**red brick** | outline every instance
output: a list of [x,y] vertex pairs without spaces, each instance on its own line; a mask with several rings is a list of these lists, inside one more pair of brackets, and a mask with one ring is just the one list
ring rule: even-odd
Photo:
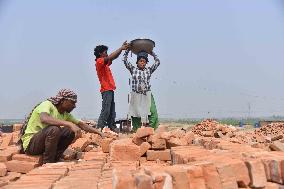
[[2,142],[0,146],[0,149],[5,149],[10,145],[13,143],[13,137],[12,133],[8,133],[10,134],[5,134],[2,138]]
[[171,160],[171,155],[170,150],[156,151],[152,150],[148,150],[147,153],[147,160],[154,160],[154,161],[158,159],[160,160],[169,161]]
[[231,162],[230,161],[230,165],[233,170],[234,173],[239,187],[243,187],[244,188],[249,186],[250,180],[249,173],[247,168],[244,162],[240,160],[235,160]]
[[9,182],[14,181],[21,177],[22,174],[20,173],[12,172],[8,172],[6,176],[2,177],[0,177],[0,181],[8,181]]
[[12,160],[24,161],[38,163],[36,164],[41,164],[42,160],[42,156],[38,155],[32,156],[33,155],[21,154],[16,154],[12,156]]
[[167,132],[168,130],[168,126],[166,125],[159,125],[155,132],[155,133],[160,134],[164,132]]
[[3,151],[0,151],[0,162],[6,162],[12,159],[13,152],[5,150],[1,150]]
[[173,188],[172,177],[162,169],[160,168],[162,167],[152,166],[146,166],[148,167],[144,167],[144,169],[145,173],[151,176],[153,180],[154,184],[154,188],[157,189]]
[[57,168],[57,169],[45,167],[41,167],[34,169],[27,173],[27,175],[54,175],[59,175],[60,177],[65,176],[67,175],[68,169],[66,168]]
[[258,188],[265,187],[267,181],[265,173],[264,167],[260,160],[248,160],[250,161],[245,161],[247,167],[249,172],[251,182],[250,183],[250,187],[256,187],[254,188],[260,187]]
[[6,176],[7,172],[7,168],[5,164],[4,163],[0,163],[0,177]]
[[95,161],[93,160],[102,161],[106,161],[106,154],[102,152],[85,152],[83,155],[83,159],[87,161],[92,161],[90,160]]
[[38,164],[33,162],[29,162],[14,160],[10,161],[9,161],[5,163],[7,167],[7,170],[13,172],[26,173],[32,170],[33,169],[38,166]]
[[167,140],[163,139],[157,137],[159,136],[154,135],[152,135],[156,137],[152,137],[151,143],[152,145],[152,149],[157,150],[161,150],[166,149],[166,141]]
[[0,187],[2,187],[8,184],[8,181],[1,181],[0,179]]
[[284,152],[284,144],[282,142],[276,141],[274,142],[271,144],[270,144],[269,148],[274,151],[280,151]]
[[109,153],[110,147],[110,143],[114,140],[111,138],[104,138],[106,139],[102,139],[101,143],[102,151],[105,153]]
[[235,174],[232,168],[229,163],[221,163],[217,165],[216,164],[217,171],[220,177],[221,183],[223,188],[238,189],[237,181],[235,175]]
[[189,180],[187,174],[187,172],[182,166],[176,165],[172,166],[170,166],[165,168],[165,172],[172,176],[173,186],[173,188],[184,189],[188,189],[189,187]]
[[72,144],[71,147],[76,150],[79,151],[84,151],[84,150],[90,143],[90,141],[88,139],[84,138],[80,138],[76,140],[75,143]]
[[16,131],[12,133],[13,137],[12,135],[13,140],[12,138],[12,144],[17,144],[17,143],[19,140],[21,136],[20,131]]
[[143,156],[147,151],[148,150],[152,147],[151,146],[148,142],[143,142],[140,146],[140,156]]
[[205,178],[204,180],[203,174],[203,170],[201,166],[190,165],[186,165],[182,167],[185,169],[186,169],[189,181],[189,188],[195,188],[202,189],[206,189]]
[[154,188],[151,176],[150,176],[143,174],[136,174],[134,175],[136,186],[137,189],[154,189]]
[[134,189],[135,187],[135,182],[134,178],[129,171],[119,171],[116,169],[114,169],[113,174],[113,189]]
[[121,140],[117,140],[111,143],[110,152],[110,159],[116,161],[138,161],[140,157],[140,147],[132,143],[131,139],[119,139]]
[[136,133],[136,136],[139,138],[147,137],[147,136],[155,134],[154,133],[154,129],[151,127],[141,127],[140,129],[139,127]]
[[188,144],[192,144],[195,138],[194,133],[192,132],[186,132],[185,136],[184,137],[184,138],[187,143]]
[[187,142],[185,138],[169,138],[171,139],[167,140],[167,148],[169,148],[179,146],[187,146]]
[[206,162],[200,162],[202,163],[198,163],[197,165],[202,167],[204,179],[205,181],[206,187],[210,189],[222,189],[222,186],[220,178],[216,168],[213,164],[214,163]]
[[140,138],[136,136],[138,135],[134,134],[132,140],[133,143],[139,146],[144,142],[147,141],[143,138]]

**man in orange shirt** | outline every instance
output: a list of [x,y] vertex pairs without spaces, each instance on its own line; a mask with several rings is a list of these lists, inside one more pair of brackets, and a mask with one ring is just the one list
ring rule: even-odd
[[115,108],[114,95],[114,91],[116,88],[112,73],[110,69],[110,65],[111,65],[113,60],[117,58],[121,53],[123,50],[127,50],[129,48],[129,44],[125,41],[120,48],[115,51],[109,55],[107,54],[108,47],[104,45],[100,45],[95,47],[94,52],[95,57],[96,55],[96,69],[97,73],[101,86],[100,93],[101,91],[102,97],[102,108],[98,122],[98,127],[102,129],[102,128],[107,126],[108,127],[113,131],[115,130],[115,119],[116,115]]

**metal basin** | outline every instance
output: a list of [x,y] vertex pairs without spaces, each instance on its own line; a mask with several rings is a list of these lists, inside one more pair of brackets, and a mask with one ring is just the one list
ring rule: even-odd
[[144,51],[148,53],[150,53],[153,49],[155,46],[155,42],[153,40],[140,38],[141,39],[136,39],[131,41],[130,44],[130,49],[133,53],[137,55],[139,52]]

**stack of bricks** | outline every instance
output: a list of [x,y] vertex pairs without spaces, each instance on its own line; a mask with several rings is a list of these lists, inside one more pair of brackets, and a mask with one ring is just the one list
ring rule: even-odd
[[[240,143],[224,137],[208,137],[200,136],[193,132],[180,129],[168,131],[165,126],[160,126],[156,131],[148,127],[139,128],[132,138],[117,139],[117,136],[102,139],[98,135],[85,133],[64,152],[65,162],[54,163],[41,165],[41,156],[30,156],[19,153],[13,139],[13,134],[4,134],[1,139],[0,164],[0,186],[5,189],[16,188],[64,189],[71,188],[122,189],[134,188],[139,189],[160,189],[164,188],[181,189],[185,188],[198,189],[214,188],[219,189],[258,188],[269,189],[284,188],[284,153],[282,149],[281,137],[276,139],[271,138],[271,142],[281,143],[273,146],[275,151],[266,150],[253,147],[246,142]],[[254,132],[246,133],[251,138],[257,138]],[[264,140],[258,137],[258,141]]]

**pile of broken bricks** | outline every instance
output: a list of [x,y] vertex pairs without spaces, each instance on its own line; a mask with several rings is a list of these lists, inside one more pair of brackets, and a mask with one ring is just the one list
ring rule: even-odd
[[[119,189],[183,189],[187,188],[194,189],[225,189],[254,188],[273,189],[284,188],[284,149],[281,137],[274,138],[270,135],[266,135],[251,131],[240,131],[212,120],[206,120],[189,130],[177,129],[171,130],[165,125],[160,125],[157,130],[147,127],[140,128],[132,135],[117,135],[108,130],[104,130],[106,136],[103,140],[98,134],[83,133],[82,137],[78,139],[65,151],[61,162],[41,165],[41,156],[30,156],[20,153],[15,143],[19,137],[20,124],[14,124],[14,133],[4,133],[0,140],[0,188],[8,189],[13,188],[61,189],[74,188]],[[201,132],[213,130],[215,134],[222,131],[222,135],[205,135]],[[261,139],[254,140],[243,137],[256,138],[256,133],[264,138],[265,143]],[[233,135],[225,136],[232,131]],[[269,144],[267,148],[260,146]],[[254,142],[260,145],[259,146],[251,144]],[[283,135],[279,131],[276,135]],[[206,128],[206,124],[211,125]],[[270,145],[275,145],[274,149]],[[200,133],[197,128],[201,129]]]

